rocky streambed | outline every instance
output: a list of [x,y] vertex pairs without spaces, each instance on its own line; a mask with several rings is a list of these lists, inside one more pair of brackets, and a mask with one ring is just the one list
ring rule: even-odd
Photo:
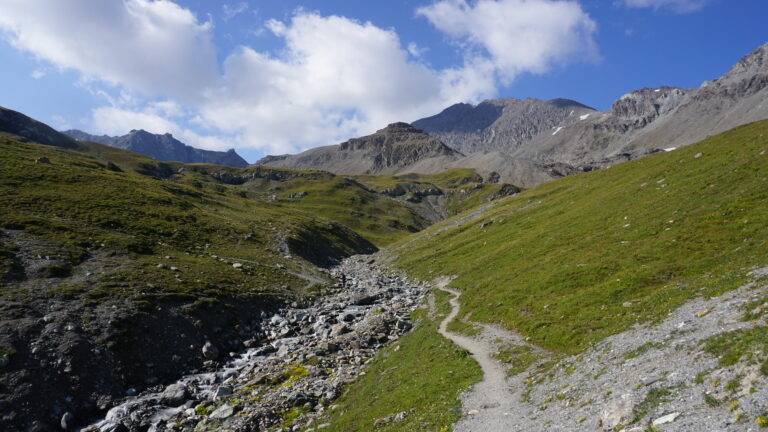
[[[295,303],[271,313],[261,312],[259,329],[244,344],[245,351],[238,353],[221,353],[214,342],[203,346],[203,355],[210,359],[206,371],[185,376],[173,384],[153,387],[126,399],[108,411],[105,418],[83,429],[90,432],[209,430],[257,431],[270,429],[288,431],[302,430],[307,427],[323,430],[324,424],[312,424],[332,403],[344,385],[355,380],[363,371],[364,366],[379,350],[397,339],[411,328],[410,315],[429,288],[425,285],[415,283],[377,267],[370,256],[353,256],[330,271],[340,281],[333,294],[304,305]],[[62,419],[62,426],[66,428],[66,413]]]

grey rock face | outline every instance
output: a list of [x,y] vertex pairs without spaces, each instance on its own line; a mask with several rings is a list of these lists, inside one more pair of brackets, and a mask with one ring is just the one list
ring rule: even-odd
[[507,153],[531,141],[535,136],[549,131],[570,117],[579,116],[596,111],[591,108],[572,100],[558,99],[546,101],[530,98],[523,100],[511,98],[487,100],[474,107],[466,104],[455,105],[434,116],[414,121],[414,126],[420,128],[444,141],[448,145],[465,154],[478,152],[501,151]]
[[69,130],[62,132],[70,137],[80,141],[90,141],[140,153],[159,161],[176,161],[188,163],[207,163],[237,167],[245,167],[249,164],[237,154],[234,149],[223,152],[198,149],[185,144],[175,138],[170,134],[153,134],[143,130],[133,130],[126,135],[117,137],[92,135],[79,130]]
[[267,165],[277,167],[301,169],[320,169],[338,174],[392,174],[397,173],[417,162],[428,159],[436,159],[448,161],[459,159],[464,155],[447,146],[441,141],[406,123],[395,123],[368,136],[353,139],[337,145],[316,148],[296,155],[268,156],[256,162],[256,165]]

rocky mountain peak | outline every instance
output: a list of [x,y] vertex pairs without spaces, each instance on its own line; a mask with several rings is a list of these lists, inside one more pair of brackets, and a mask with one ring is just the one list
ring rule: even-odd
[[690,90],[676,87],[663,86],[658,88],[645,88],[633,91],[624,95],[613,103],[611,107],[611,113],[620,118],[636,120],[637,125],[641,127],[651,122],[659,116],[670,112],[679,106],[684,100],[686,95],[690,93]]
[[143,154],[159,161],[177,161],[189,163],[208,163],[238,167],[245,167],[249,164],[238,155],[233,148],[225,152],[203,150],[187,145],[173,137],[171,133],[155,134],[142,129],[133,129],[126,135],[114,137],[104,135],[100,136],[93,135],[77,130],[67,130],[63,133],[77,140],[95,142]]
[[403,122],[398,122],[387,125],[388,126],[376,132],[378,133],[424,133],[423,131],[407,123]]
[[723,78],[742,78],[758,74],[764,74],[768,73],[768,43],[766,43],[757,48],[742,58],[727,72]]

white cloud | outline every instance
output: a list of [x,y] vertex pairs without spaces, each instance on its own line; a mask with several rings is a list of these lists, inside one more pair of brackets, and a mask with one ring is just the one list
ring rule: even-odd
[[[500,79],[508,82],[521,72],[542,72],[577,55],[594,54],[594,24],[576,2],[541,0],[483,0],[471,5],[462,0],[442,0],[418,11],[465,48],[463,65],[437,70],[422,59],[426,47],[402,43],[394,29],[382,29],[368,22],[298,10],[287,21],[268,20],[264,27],[283,43],[279,55],[242,45],[227,56],[220,67],[217,62],[211,23],[201,23],[192,12],[168,0],[0,0],[0,25],[13,45],[61,68],[80,70],[84,88],[104,97],[108,105],[92,110],[91,132],[119,135],[141,128],[156,133],[169,132],[191,145],[220,150],[236,147],[252,147],[271,153],[283,153],[323,144],[330,144],[371,132],[395,121],[412,121],[458,102],[475,102],[496,95]],[[225,15],[241,9],[242,5],[224,8]],[[103,81],[116,87],[103,87]]]
[[414,42],[409,42],[407,46],[407,49],[410,54],[414,57],[420,57],[428,51],[430,49],[427,47],[422,47],[417,44]]
[[[254,140],[253,145],[274,150],[297,150],[307,145],[328,144],[357,134],[370,132],[396,120],[411,121],[440,109],[449,103],[462,100],[467,94],[454,95],[452,82],[440,79],[442,73],[410,59],[395,32],[339,16],[323,17],[314,13],[299,12],[288,22],[270,20],[266,25],[270,31],[285,41],[285,48],[281,56],[277,57],[245,47],[230,55],[224,65],[224,84],[201,111],[202,118],[223,130],[241,132]],[[471,91],[471,99],[491,92]]]
[[226,21],[231,19],[238,15],[243,13],[247,11],[249,7],[248,3],[244,2],[240,2],[240,3],[232,5],[228,4],[224,4],[222,7],[222,11],[224,16],[224,20]]
[[61,115],[57,114],[55,114],[51,117],[51,121],[54,127],[60,130],[64,130],[71,129],[72,127],[70,123]]
[[676,12],[681,13],[693,12],[702,8],[707,0],[620,0],[621,3],[628,7],[643,8],[652,8],[657,10],[663,8],[669,8]]
[[139,111],[110,106],[94,109],[89,127],[91,133],[115,136],[123,135],[134,129],[143,129],[151,133],[159,134],[170,133],[183,142],[198,148],[214,150],[224,150],[235,147],[235,141],[231,138],[201,135],[191,130],[182,127],[175,122],[164,117],[164,112],[158,112],[155,104],[151,104],[146,108]]
[[133,129],[143,129],[152,133],[177,133],[182,129],[173,122],[163,117],[148,111],[145,112],[133,111],[121,108],[109,106],[110,107],[101,107],[93,110],[92,117],[93,121],[92,128],[94,133],[118,136],[124,134]]
[[78,70],[87,77],[99,79],[109,83],[123,85],[150,95],[164,95],[187,101],[197,98],[201,89],[215,82],[218,74],[215,49],[211,41],[210,24],[198,22],[194,14],[170,1],[164,0],[66,0],[2,0],[0,4],[0,28],[4,30],[13,45],[61,68]]
[[546,0],[479,0],[471,4],[464,0],[440,0],[428,6],[417,9],[417,14],[423,16],[438,29],[450,37],[466,50],[468,56],[474,58],[485,57],[507,83],[523,72],[542,73],[548,71],[553,65],[586,58],[597,59],[597,51],[593,36],[596,31],[596,24],[576,1]]

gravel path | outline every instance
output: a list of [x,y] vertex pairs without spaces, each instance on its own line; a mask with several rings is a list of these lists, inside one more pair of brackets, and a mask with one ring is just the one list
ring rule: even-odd
[[[470,352],[482,368],[484,375],[484,379],[462,395],[462,404],[465,415],[454,427],[454,431],[478,432],[483,431],[508,431],[515,430],[512,410],[516,403],[508,388],[506,373],[503,367],[490,356],[497,350],[492,343],[482,336],[477,338],[461,335],[447,331],[447,326],[457,315],[459,311],[459,300],[460,292],[446,287],[450,280],[446,279],[437,283],[437,288],[452,295],[450,302],[452,309],[448,316],[442,321],[439,327],[439,333]],[[499,329],[494,329],[493,333],[497,333]]]
[[[526,343],[513,333],[495,326],[473,323],[482,327],[482,334],[472,337],[448,332],[446,327],[458,314],[460,293],[447,287],[448,279],[435,281],[435,287],[453,295],[450,303],[453,309],[438,328],[441,334],[472,353],[484,371],[484,379],[461,395],[464,414],[453,430],[457,432],[535,431],[572,432],[588,430],[642,432],[652,427],[661,432],[756,432],[768,411],[768,378],[759,371],[762,363],[768,361],[765,351],[755,350],[730,367],[718,365],[718,358],[704,352],[704,341],[713,336],[736,330],[767,326],[768,317],[768,283],[762,277],[768,275],[767,267],[750,272],[756,280],[718,297],[693,299],[672,312],[661,322],[636,325],[626,331],[609,337],[578,355],[562,358],[544,375],[532,374],[532,369],[506,378],[503,366],[491,357],[502,344],[526,345],[536,351],[542,360],[549,354]],[[757,318],[747,321],[743,319],[747,303]]]

